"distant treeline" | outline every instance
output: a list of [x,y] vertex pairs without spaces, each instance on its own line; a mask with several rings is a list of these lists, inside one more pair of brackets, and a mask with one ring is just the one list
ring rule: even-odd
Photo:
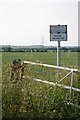
[[[50,51],[55,52],[57,51],[57,47],[53,47],[55,46],[51,47],[42,47],[44,46],[40,47],[20,47],[22,46],[18,47],[5,46],[1,46],[3,47],[0,47],[0,51],[3,52],[46,52]],[[60,49],[65,52],[69,51],[72,52],[80,52],[80,47],[61,47]]]

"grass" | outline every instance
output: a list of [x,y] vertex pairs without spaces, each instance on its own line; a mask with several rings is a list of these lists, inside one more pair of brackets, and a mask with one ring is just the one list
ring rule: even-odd
[[[43,63],[51,64],[56,65],[57,64],[56,60],[57,62],[57,57],[56,59],[57,53],[55,52],[6,52],[8,53],[4,52],[2,54],[2,60],[3,64],[10,63],[11,63],[11,61],[15,59],[20,58],[23,60],[35,61],[35,62],[39,61]],[[78,66],[78,53],[76,52],[61,52],[61,61],[60,59],[61,66],[72,67],[77,68]]]
[[[50,120],[49,119],[55,120],[53,119],[74,119],[79,120],[80,116],[80,112],[78,108],[66,105],[66,101],[70,93],[69,94],[69,90],[63,89],[61,89],[56,86],[55,87],[51,85],[40,83],[33,80],[32,77],[40,78],[44,80],[45,79],[49,81],[56,81],[56,71],[53,69],[49,69],[42,67],[39,66],[39,67],[29,65],[25,65],[25,79],[16,81],[17,80],[12,80],[11,82],[10,75],[10,65],[11,61],[15,59],[20,58],[23,60],[27,60],[44,63],[57,65],[56,64],[56,52],[41,52],[37,53],[33,52],[34,53],[24,52],[6,52],[2,53],[2,75],[3,73],[2,80],[3,83],[2,88],[2,100],[3,114],[3,118],[11,119],[15,119],[18,118],[18,119],[22,118],[31,120],[36,119],[34,120],[42,119],[46,120],[46,119]],[[61,65],[68,67],[72,67],[77,68],[78,66],[78,53],[73,52],[73,53],[62,52],[61,55]],[[74,92],[72,92],[72,102],[78,104],[78,93]],[[70,75],[69,78],[63,82],[66,84],[69,84]],[[76,75],[75,78],[74,84],[77,86],[77,85],[76,81],[77,77]],[[61,78],[65,73],[65,71],[60,72],[62,73]]]

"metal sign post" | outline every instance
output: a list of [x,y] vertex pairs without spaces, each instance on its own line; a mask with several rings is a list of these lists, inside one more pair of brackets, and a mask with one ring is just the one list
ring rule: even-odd
[[60,66],[60,41],[67,41],[67,25],[50,25],[50,41],[57,41],[58,42],[57,49],[57,66]]
[[[57,41],[58,42],[57,49],[57,65],[59,68],[60,64],[60,41],[67,41],[67,25],[50,25],[50,41]],[[59,81],[59,75],[60,77],[59,71],[58,69],[57,73],[58,79]]]
[[60,66],[60,41],[58,41],[57,50],[57,66]]
[[[60,41],[58,41],[57,50],[57,65],[59,68],[60,64]],[[59,80],[60,76],[60,70],[58,70],[57,73],[57,82]]]

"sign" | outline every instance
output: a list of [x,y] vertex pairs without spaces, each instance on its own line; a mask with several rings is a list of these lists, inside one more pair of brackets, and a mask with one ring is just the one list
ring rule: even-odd
[[67,39],[67,35],[64,33],[58,33],[60,34],[55,33],[57,34],[53,33],[50,35],[50,40],[53,41],[59,41],[57,40],[62,41],[66,41]]
[[50,41],[67,41],[67,25],[51,25],[50,28]]

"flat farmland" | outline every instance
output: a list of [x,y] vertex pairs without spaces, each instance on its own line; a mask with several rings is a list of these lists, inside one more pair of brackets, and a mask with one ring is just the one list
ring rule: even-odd
[[[10,63],[15,59],[21,58],[19,59],[24,60],[28,60],[26,61],[30,60],[29,61],[39,62],[43,63],[56,65],[57,64],[56,60],[57,62],[57,53],[55,52],[3,52],[2,55],[2,62],[3,64]],[[61,66],[70,67],[78,68],[78,59],[79,61],[78,57],[78,53],[76,52],[61,52],[60,58],[61,56],[60,60]]]

